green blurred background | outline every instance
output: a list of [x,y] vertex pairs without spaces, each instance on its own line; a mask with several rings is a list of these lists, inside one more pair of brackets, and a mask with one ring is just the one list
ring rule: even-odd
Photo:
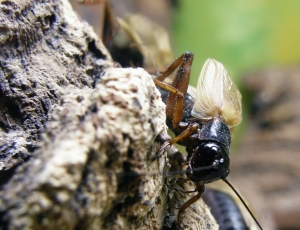
[[187,50],[192,51],[195,55],[192,71],[191,84],[196,86],[198,77],[203,64],[207,58],[211,57],[223,63],[229,74],[242,91],[243,99],[243,122],[236,128],[235,137],[233,145],[234,150],[239,141],[241,134],[247,125],[249,104],[249,95],[241,88],[241,81],[244,74],[256,70],[268,67],[292,65],[297,65],[300,60],[300,1],[294,0],[281,1],[263,0],[242,1],[236,0],[228,0],[224,1],[216,0],[178,0],[178,6],[173,12],[173,20],[171,38],[173,48],[176,56],[178,56]]
[[175,53],[177,57],[186,50],[192,51],[195,55],[192,84],[196,84],[197,78],[204,61],[209,57],[216,59],[223,63],[230,74],[235,80],[246,72],[268,66],[274,66],[290,64],[298,64],[300,57],[300,1],[294,0],[279,1],[265,0],[242,1],[236,0],[228,0],[224,1],[216,0],[178,0],[179,7],[173,12],[174,21],[172,31],[172,40]]

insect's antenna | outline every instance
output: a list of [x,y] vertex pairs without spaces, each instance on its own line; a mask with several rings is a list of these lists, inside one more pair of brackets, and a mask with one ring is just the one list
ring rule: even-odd
[[131,177],[148,176],[165,175],[169,176],[176,175],[183,175],[187,173],[188,172],[193,172],[204,171],[209,170],[215,168],[215,166],[207,166],[205,167],[199,167],[191,169],[182,170],[170,171],[169,170],[165,171],[161,171],[145,172],[144,173],[132,171],[133,172],[120,172],[119,175],[122,175],[127,177]]
[[249,208],[243,199],[237,191],[232,185],[226,178],[222,178],[222,179],[234,192],[238,197],[243,204],[245,208],[246,208],[248,212],[259,227],[262,230],[263,230],[263,229],[257,220],[254,216],[252,212],[251,212]]

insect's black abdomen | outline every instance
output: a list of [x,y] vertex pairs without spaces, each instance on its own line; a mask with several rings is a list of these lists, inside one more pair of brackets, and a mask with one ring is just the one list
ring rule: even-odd
[[233,199],[227,194],[223,192],[207,188],[205,192],[202,197],[206,204],[211,207],[211,212],[214,217],[219,225],[220,226],[219,230],[248,230],[249,228],[247,227],[242,215],[237,205]]

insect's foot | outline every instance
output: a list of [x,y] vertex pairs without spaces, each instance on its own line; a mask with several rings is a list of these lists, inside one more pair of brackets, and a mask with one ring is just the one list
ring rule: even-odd
[[159,158],[163,153],[165,150],[165,148],[170,146],[170,145],[169,141],[165,142],[164,142],[156,152],[155,156],[151,159],[152,162]]

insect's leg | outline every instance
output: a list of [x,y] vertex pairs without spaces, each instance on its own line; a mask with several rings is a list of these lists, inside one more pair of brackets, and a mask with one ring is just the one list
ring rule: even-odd
[[[189,83],[190,75],[191,71],[191,67],[194,55],[190,52],[185,52],[170,65],[167,70],[160,75],[154,80],[155,84],[164,89],[170,92],[166,104],[166,112],[167,118],[172,119],[172,124],[174,128],[176,128],[182,117],[184,106],[184,99],[186,95]],[[171,75],[172,71],[173,73],[178,66],[178,70],[176,76],[171,86],[162,82],[166,78]]]
[[[190,181],[191,176],[192,178],[193,173],[193,169],[191,165],[192,161],[195,157],[196,151],[194,151],[194,152],[187,162],[184,164],[188,165],[187,170],[186,168],[187,172],[187,177],[185,178],[177,178],[176,183],[177,183],[181,185],[187,182],[188,181]],[[195,191],[189,191],[186,193],[193,192],[197,191],[197,187],[195,190]]]
[[199,125],[197,123],[193,123],[191,124],[180,134],[171,140],[169,142],[170,145],[172,145],[176,143],[181,140],[189,137],[199,129]]
[[154,159],[152,160],[154,160],[160,157],[162,153],[165,148],[174,144],[181,140],[189,137],[193,133],[197,131],[199,127],[200,126],[196,123],[192,123],[194,124],[189,125],[183,132],[174,138],[169,141],[167,141],[163,144],[162,144],[158,150],[156,155]]
[[[163,81],[175,71],[177,67],[178,67],[183,64],[182,63],[186,62],[190,62],[189,68],[191,66],[193,59],[194,56],[192,52],[186,51],[171,64],[165,71],[155,78],[156,79],[160,81]],[[188,80],[189,82],[189,79]]]
[[[186,193],[193,193],[198,191],[198,187],[194,188],[196,189],[190,191],[186,191],[180,190],[181,192]],[[186,180],[186,181],[190,181],[188,180],[190,179]]]
[[182,214],[184,211],[186,209],[191,205],[197,201],[202,195],[205,189],[205,187],[203,183],[194,183],[196,184],[196,188],[194,192],[197,191],[198,191],[198,194],[194,196],[182,205],[179,209],[177,217],[178,217],[177,220],[177,226],[179,226],[181,222],[181,218]]

